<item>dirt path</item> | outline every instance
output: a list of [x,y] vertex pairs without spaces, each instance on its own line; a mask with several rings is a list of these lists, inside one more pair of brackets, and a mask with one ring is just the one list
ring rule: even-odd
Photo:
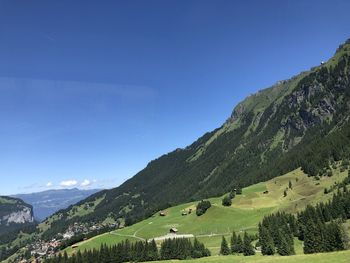
[[110,234],[118,236],[127,237],[135,238],[141,240],[141,241],[145,241],[145,239],[140,237],[136,236],[136,232],[132,235],[120,234],[115,232],[111,232]]
[[213,233],[209,234],[197,235],[194,237],[209,237],[220,236],[229,235],[232,233],[230,232],[226,233],[222,233],[218,234]]
[[149,222],[148,225],[144,225],[144,226],[138,229],[134,232],[133,237],[138,238],[137,235],[138,232],[149,225],[150,225],[154,222]]
[[156,241],[162,241],[167,239],[180,238],[192,238],[195,236],[192,234],[169,234],[171,233],[168,234],[163,236],[152,238]]

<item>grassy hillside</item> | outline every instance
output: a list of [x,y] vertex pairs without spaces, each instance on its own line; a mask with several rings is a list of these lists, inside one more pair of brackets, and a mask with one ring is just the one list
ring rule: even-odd
[[[178,149],[150,162],[147,167],[119,187],[93,195],[75,206],[59,212],[50,219],[42,238],[49,239],[59,232],[64,232],[67,225],[76,223],[103,222],[107,217],[116,221],[126,221],[130,225],[150,216],[160,209],[178,204],[222,194],[238,186],[242,187],[265,181],[300,167],[310,175],[322,175],[327,171],[330,160],[348,159],[350,155],[350,123],[348,117],[350,113],[350,83],[349,79],[350,65],[350,41],[347,41],[326,64],[315,67],[285,81],[281,81],[269,88],[252,95],[237,105],[229,119],[219,128],[204,135],[184,149]],[[91,204],[90,209],[85,209],[86,204]],[[297,208],[288,207],[292,210]]]
[[337,252],[329,253],[324,253],[308,255],[298,255],[285,257],[279,256],[264,256],[258,255],[249,257],[239,256],[213,256],[208,258],[204,258],[192,260],[187,260],[179,261],[175,260],[167,261],[157,261],[160,262],[181,262],[187,263],[185,262],[198,263],[227,263],[231,262],[240,263],[248,263],[252,262],[257,263],[298,263],[302,262],[313,263],[348,263],[350,258],[350,250],[346,251]]
[[[321,201],[325,201],[331,197],[333,193],[324,194],[324,188],[328,188],[338,182],[341,182],[347,175],[347,171],[340,172],[339,167],[333,171],[333,177],[323,177],[317,180],[313,177],[309,177],[303,173],[300,169],[295,170],[287,174],[268,181],[260,183],[244,188],[241,195],[237,195],[234,199],[231,207],[224,207],[221,203],[222,197],[210,198],[212,206],[204,215],[199,217],[193,212],[185,216],[181,215],[183,211],[195,210],[196,202],[192,202],[172,207],[165,210],[167,216],[161,216],[157,213],[145,220],[128,227],[107,233],[82,242],[77,244],[80,250],[99,248],[102,243],[111,245],[119,242],[124,239],[135,240],[142,240],[160,237],[166,235],[171,227],[177,227],[179,235],[184,234],[190,234],[197,237],[201,241],[211,250],[214,255],[218,253],[222,235],[229,237],[233,230],[237,232],[246,231],[256,234],[258,222],[266,215],[279,210],[291,212],[296,212],[304,208],[309,204],[315,204]],[[292,189],[287,190],[287,195],[285,198],[283,192],[288,186],[289,182],[292,182]],[[300,243],[296,251],[302,252],[301,244]],[[67,248],[68,254],[73,252],[72,248]],[[268,194],[262,193],[267,190]]]

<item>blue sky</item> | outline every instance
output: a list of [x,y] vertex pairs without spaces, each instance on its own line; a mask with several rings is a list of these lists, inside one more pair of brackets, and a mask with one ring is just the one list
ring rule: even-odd
[[234,106],[248,95],[309,68],[331,57],[338,45],[350,37],[349,1],[203,1],[180,0],[176,1],[32,1],[0,0],[0,173],[1,179],[0,194],[10,194],[64,187],[109,187],[117,186],[143,168],[149,161],[177,148],[186,146],[205,133],[221,125],[229,116]]

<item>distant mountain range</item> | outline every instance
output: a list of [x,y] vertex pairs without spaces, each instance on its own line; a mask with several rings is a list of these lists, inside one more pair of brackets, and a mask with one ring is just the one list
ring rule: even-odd
[[98,189],[80,190],[76,188],[69,189],[49,190],[46,191],[27,194],[22,194],[14,195],[13,197],[21,199],[25,202],[33,206],[34,215],[36,220],[41,221],[59,210],[64,209],[82,200],[95,193],[101,191]]

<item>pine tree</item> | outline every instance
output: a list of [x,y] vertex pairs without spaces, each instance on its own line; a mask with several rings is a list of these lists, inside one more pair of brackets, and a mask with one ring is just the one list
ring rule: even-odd
[[232,201],[229,195],[226,195],[222,200],[222,205],[225,206],[231,206],[232,205]]
[[153,239],[150,243],[148,247],[148,256],[147,260],[151,261],[155,261],[158,260],[159,257],[158,252],[157,246],[155,240]]
[[198,241],[196,237],[194,240],[192,254],[192,258],[200,258],[201,254],[201,249],[199,241]]
[[273,255],[275,252],[275,248],[273,240],[267,228],[263,226],[260,223],[259,228],[259,239],[261,247],[261,251],[263,255]]
[[232,190],[229,195],[230,199],[234,199],[236,194],[234,190]]
[[283,256],[287,256],[295,254],[293,237],[292,232],[289,228],[289,226],[288,225],[284,225],[282,228],[278,229],[278,238],[277,253]]
[[133,252],[133,257],[134,261],[140,262],[145,261],[143,256],[145,255],[144,251],[145,249],[144,242],[142,241],[138,241],[140,242],[135,242]]
[[277,248],[277,253],[282,256],[285,256],[290,255],[289,249],[289,245],[287,241],[285,236],[283,235],[281,235],[280,243],[278,247]]
[[248,235],[246,231],[244,234],[243,241],[243,252],[244,256],[248,256],[256,254],[255,253],[254,247],[251,244],[251,239]]
[[243,241],[241,235],[238,235],[237,238],[237,242],[236,247],[235,249],[236,253],[243,253]]
[[237,244],[237,236],[234,230],[233,233],[231,237],[230,247],[231,251],[232,254],[237,253],[238,253]]
[[64,251],[64,255],[63,258],[64,262],[68,262],[68,255],[66,251]]
[[317,237],[318,233],[316,232],[318,232],[314,223],[310,220],[309,219],[305,227],[304,240],[304,252],[305,254],[309,254],[318,252],[319,241]]
[[228,255],[230,254],[230,250],[228,246],[227,242],[224,236],[222,238],[220,253],[222,255]]
[[76,263],[83,263],[83,260],[82,255],[80,250],[78,250],[76,257]]
[[344,234],[342,230],[341,224],[337,222],[332,222],[327,225],[326,226],[326,231],[325,229],[326,235],[326,251],[336,251],[343,250],[345,249],[344,238]]
[[204,244],[198,241],[195,237],[192,249],[192,253],[191,254],[192,258],[197,258],[210,256],[210,252],[209,250],[205,248]]

